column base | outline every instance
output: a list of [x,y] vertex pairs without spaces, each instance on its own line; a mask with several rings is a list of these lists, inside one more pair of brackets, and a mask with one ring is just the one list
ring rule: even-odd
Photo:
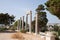
[[37,35],[39,33],[34,33],[34,35]]
[[18,32],[20,30],[14,30]]
[[32,33],[30,32],[26,32],[30,34]]

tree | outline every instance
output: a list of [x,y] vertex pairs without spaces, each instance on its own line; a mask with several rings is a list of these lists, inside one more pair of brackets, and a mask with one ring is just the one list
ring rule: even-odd
[[41,4],[41,6],[40,4],[36,10],[38,12],[45,10],[44,6]]
[[4,14],[5,13],[0,13],[0,24],[10,25],[11,24],[14,22],[14,18],[15,18],[12,14],[11,17],[8,13]]
[[46,9],[52,14],[56,16],[60,19],[60,0],[49,0],[44,4],[48,7]]
[[36,11],[38,15],[38,30],[42,31],[42,32],[46,31],[46,27],[48,27],[46,25],[48,21],[46,14],[46,12],[44,12],[45,9],[43,5],[39,5],[37,9],[36,10]]
[[58,31],[59,30],[59,26],[56,24],[52,27],[54,27],[54,31]]

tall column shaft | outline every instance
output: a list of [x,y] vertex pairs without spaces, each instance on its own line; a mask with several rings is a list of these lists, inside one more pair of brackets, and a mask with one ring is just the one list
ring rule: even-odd
[[29,32],[31,32],[32,22],[32,12],[30,12],[30,23]]
[[35,28],[35,32],[37,35],[38,31],[38,14],[36,12],[36,17]]
[[25,30],[27,29],[28,23],[28,14],[26,14],[26,19]]
[[24,15],[22,18],[22,30],[24,30]]
[[22,20],[20,16],[20,30],[22,27],[22,23],[21,22]]

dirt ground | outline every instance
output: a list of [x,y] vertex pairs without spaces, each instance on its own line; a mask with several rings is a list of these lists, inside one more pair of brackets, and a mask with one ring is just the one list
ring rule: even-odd
[[[41,40],[40,36],[38,35],[31,34],[25,33],[27,34],[23,33],[19,33],[21,34],[22,34],[22,35],[25,39],[26,40]],[[20,40],[18,39],[11,38],[13,34],[16,34],[14,33],[0,33],[0,40]]]
[[12,34],[15,34],[13,33],[0,33],[0,40],[19,40],[17,39],[13,39],[11,38]]

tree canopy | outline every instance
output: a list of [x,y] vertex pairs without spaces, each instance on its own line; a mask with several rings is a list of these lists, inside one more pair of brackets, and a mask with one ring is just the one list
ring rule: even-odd
[[56,16],[60,19],[60,0],[49,0],[44,4],[48,7],[46,9],[52,14]]
[[0,24],[10,25],[11,24],[14,22],[14,18],[15,18],[12,14],[11,17],[8,13],[4,14],[5,13],[0,13]]
[[[44,12],[45,9],[43,5],[39,5],[36,10],[36,11],[38,15],[38,30],[41,31],[46,31],[46,25],[48,21],[46,14],[46,12]],[[36,20],[32,21],[32,25],[34,29],[35,26],[35,21]]]
[[39,12],[45,10],[44,6],[42,4],[37,6],[39,7],[35,10],[38,12],[39,10]]
[[38,28],[41,28],[38,30],[42,31],[46,31],[46,25],[48,21],[46,14],[46,12],[44,12],[45,9],[43,5],[39,5],[37,9],[36,9],[38,16]]

